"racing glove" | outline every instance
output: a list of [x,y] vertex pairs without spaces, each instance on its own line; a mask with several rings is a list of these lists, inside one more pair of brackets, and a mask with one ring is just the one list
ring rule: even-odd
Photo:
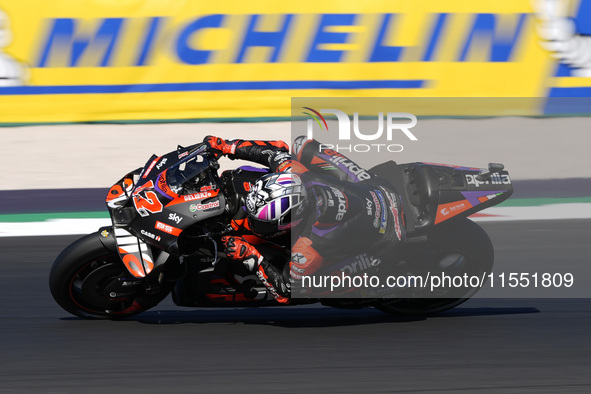
[[257,268],[263,260],[263,257],[254,246],[249,243],[241,237],[229,236],[223,236],[222,240],[224,244],[227,257],[233,260],[241,260],[246,267],[252,272]]
[[266,261],[256,248],[241,237],[229,236],[223,236],[222,240],[224,244],[227,257],[234,260],[242,260],[243,264],[251,271],[254,271],[259,279],[265,286],[268,292],[280,303],[289,303],[289,287],[283,279],[282,275],[278,272],[276,268]]
[[206,136],[203,141],[204,143],[208,145],[210,151],[217,153],[220,153],[226,155],[235,153],[236,146],[238,141],[234,141],[230,142],[218,137],[212,136]]

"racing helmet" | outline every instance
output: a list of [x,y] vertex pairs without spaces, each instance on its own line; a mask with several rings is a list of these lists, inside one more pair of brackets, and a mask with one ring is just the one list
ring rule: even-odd
[[284,232],[301,222],[305,211],[307,193],[301,179],[297,174],[283,172],[281,173],[271,173],[259,178],[246,196],[246,210],[248,217],[248,223],[252,231],[256,234],[264,236],[274,236]]

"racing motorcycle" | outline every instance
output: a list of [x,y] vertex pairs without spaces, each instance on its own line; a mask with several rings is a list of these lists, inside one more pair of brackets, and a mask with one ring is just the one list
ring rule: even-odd
[[[258,278],[241,264],[227,258],[221,249],[221,237],[237,230],[231,225],[245,219],[244,200],[251,187],[268,169],[245,166],[218,174],[219,166],[216,154],[209,151],[207,145],[200,143],[187,147],[182,147],[162,156],[153,155],[144,166],[129,173],[111,187],[106,197],[106,204],[113,224],[72,243],[56,258],[49,275],[50,291],[57,303],[69,313],[85,318],[121,319],[147,310],[155,306],[171,293],[175,305],[191,307],[250,307],[279,305],[268,293]],[[504,201],[512,194],[511,180],[501,164],[490,164],[486,169],[420,162],[400,164],[390,161],[368,170],[399,192],[407,238],[394,258],[381,264],[358,265],[367,271],[402,267],[403,271],[429,275],[434,272],[459,268],[472,275],[483,276],[492,270],[494,253],[491,241],[482,228],[467,218],[472,214]],[[287,306],[315,302],[334,307],[345,308],[373,307],[392,314],[430,314],[453,308],[471,297],[479,287],[440,289],[435,298],[429,289],[416,288],[386,295],[378,293],[366,298],[293,298]],[[263,240],[252,234],[244,234],[245,238],[259,250],[271,264],[281,267],[290,262],[290,239]]]

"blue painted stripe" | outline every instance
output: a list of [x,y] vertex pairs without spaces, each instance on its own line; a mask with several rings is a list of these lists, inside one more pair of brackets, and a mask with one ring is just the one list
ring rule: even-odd
[[550,91],[550,96],[546,101],[544,105],[543,112],[544,115],[587,115],[591,114],[591,88],[552,88]]
[[423,88],[425,80],[367,80],[365,81],[253,81],[219,82],[172,83],[150,84],[118,85],[83,85],[61,86],[32,86],[6,87],[0,88],[0,95],[29,95],[52,94],[80,94],[125,93],[163,92],[192,91],[221,91],[244,90],[292,90],[325,89],[347,90],[352,89],[412,89]]
[[549,97],[591,97],[591,87],[570,87],[566,88],[552,88],[550,91]]

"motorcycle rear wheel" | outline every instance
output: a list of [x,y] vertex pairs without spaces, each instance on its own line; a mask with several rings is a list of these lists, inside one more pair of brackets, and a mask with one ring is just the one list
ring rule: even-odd
[[[51,293],[57,303],[66,311],[76,316],[91,319],[110,319],[117,320],[137,314],[155,306],[169,294],[171,287],[166,285],[151,288],[145,279],[138,280],[132,277],[127,271],[117,252],[107,249],[101,241],[98,233],[93,233],[79,239],[66,248],[56,259],[51,269],[49,277],[49,285]],[[129,281],[130,285],[129,289],[121,293],[121,284],[122,280]]]
[[[431,234],[427,245],[415,245],[407,249],[404,256],[411,264],[414,259],[425,253],[437,253],[445,258],[452,256],[460,256],[456,258],[464,264],[469,275],[476,275],[480,278],[484,275],[491,273],[494,260],[494,251],[491,240],[483,229],[477,224],[468,219],[460,219],[448,225],[438,228]],[[399,298],[385,299],[377,304],[375,308],[385,313],[397,315],[403,314],[410,315],[429,315],[436,314],[455,307],[470,299],[480,288],[468,287],[460,296],[454,288],[454,298]]]

